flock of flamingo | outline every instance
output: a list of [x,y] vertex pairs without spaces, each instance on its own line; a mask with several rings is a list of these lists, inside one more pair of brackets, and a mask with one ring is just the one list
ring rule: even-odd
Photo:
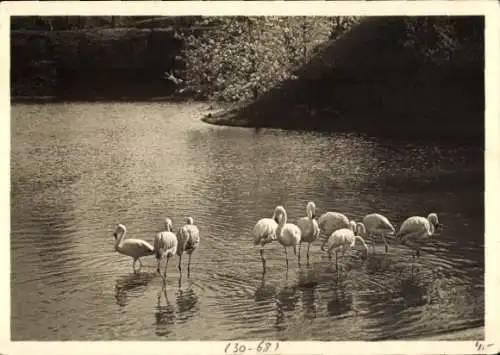
[[[410,217],[402,223],[398,232],[386,217],[377,213],[367,214],[360,223],[347,218],[344,214],[337,212],[327,212],[323,214],[316,220],[316,204],[310,200],[306,207],[306,216],[298,219],[296,224],[288,223],[286,209],[280,205],[276,207],[271,218],[262,218],[256,224],[253,230],[253,244],[260,247],[260,253],[264,274],[266,270],[266,260],[264,256],[264,246],[277,240],[284,248],[286,264],[288,269],[288,259],[287,248],[291,246],[300,264],[301,243],[308,243],[307,258],[309,262],[309,250],[312,243],[319,238],[323,240],[321,250],[327,252],[330,260],[335,252],[336,265],[338,270],[338,256],[340,252],[343,260],[345,252],[354,247],[357,240],[363,245],[364,249],[363,259],[368,257],[368,246],[363,238],[371,239],[373,254],[375,250],[375,237],[381,237],[385,246],[385,252],[388,252],[387,237],[393,238],[397,242],[414,250],[413,261],[420,256],[420,248],[441,226],[436,213],[430,213],[427,217],[415,216]],[[188,256],[188,278],[190,274],[191,256],[200,243],[200,233],[192,217],[186,217],[186,223],[174,234],[171,218],[165,218],[165,230],[155,234],[153,245],[141,239],[125,239],[126,229],[123,224],[119,224],[114,233],[116,251],[133,258],[133,268],[136,272],[135,264],[138,260],[142,267],[140,258],[154,254],[157,262],[157,271],[165,282],[168,263],[176,254],[179,256],[178,269],[182,277],[182,256],[185,252]],[[160,270],[162,259],[166,259],[163,276]]]

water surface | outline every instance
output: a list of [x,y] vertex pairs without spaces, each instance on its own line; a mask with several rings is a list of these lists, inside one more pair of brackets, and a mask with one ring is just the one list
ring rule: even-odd
[[[395,141],[360,135],[263,130],[209,126],[199,121],[201,106],[148,103],[13,104],[11,126],[11,327],[13,340],[205,340],[273,338],[283,340],[354,340],[399,339],[482,325],[484,318],[483,150],[460,145]],[[319,214],[332,209],[358,220],[366,214],[380,211],[398,226],[406,217],[437,212],[446,228],[424,249],[413,279],[410,272],[411,251],[393,244],[386,256],[380,243],[375,254],[363,263],[357,249],[345,256],[344,271],[339,273],[320,250],[320,241],[312,245],[309,266],[304,259],[299,267],[290,252],[290,268],[286,272],[283,249],[277,244],[267,246],[268,272],[263,278],[258,250],[252,244],[251,231],[257,219],[270,216],[276,204],[285,205],[291,222],[304,215],[307,201],[314,200]],[[184,276],[180,285],[175,259],[169,267],[167,289],[155,272],[154,257],[143,259],[144,267],[135,275],[132,270],[132,260],[113,251],[113,232],[118,222],[126,224],[129,236],[151,241],[168,215],[178,229],[189,214],[201,230],[201,245],[192,258],[191,278]]]

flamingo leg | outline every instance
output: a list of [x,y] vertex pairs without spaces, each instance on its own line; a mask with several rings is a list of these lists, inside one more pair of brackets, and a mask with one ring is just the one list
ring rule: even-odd
[[266,271],[266,261],[264,257],[264,250],[263,245],[260,250],[260,254],[263,267],[263,275]]
[[309,263],[309,251],[311,243],[308,243],[307,254],[307,260]]
[[161,265],[161,259],[157,259],[157,273],[160,274],[161,277],[160,267]]
[[190,276],[190,266],[192,253],[189,253],[188,256],[188,279]]
[[285,253],[286,265],[287,269],[288,267],[288,263],[287,250],[285,246],[284,248]]
[[[300,265],[301,253],[301,248],[302,242],[299,243],[298,254],[298,261]],[[295,247],[294,250],[295,252]]]
[[331,264],[332,257],[332,254],[330,250],[328,253],[329,260]]
[[133,263],[133,267],[134,273],[137,271],[135,266],[137,259],[137,258],[132,259],[134,260]]
[[388,253],[388,244],[384,235],[382,235],[383,240],[385,247],[385,253]]
[[170,257],[171,256],[167,255],[166,262],[164,270],[164,281],[166,281],[167,272],[168,262],[170,258]]
[[336,265],[336,270],[338,270],[338,252],[336,249],[335,253]]
[[179,255],[178,269],[180,274],[181,276],[182,274],[182,269],[181,265],[182,255],[183,254]]
[[345,253],[345,249],[343,249],[342,252],[342,261],[341,263],[343,269],[344,267],[344,263]]

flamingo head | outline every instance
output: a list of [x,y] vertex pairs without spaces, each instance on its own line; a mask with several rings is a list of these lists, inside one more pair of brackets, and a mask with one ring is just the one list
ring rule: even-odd
[[308,216],[310,216],[311,219],[314,219],[316,216],[316,206],[314,202],[313,201],[309,201],[307,205],[307,208],[306,208]]
[[439,222],[438,217],[436,213],[430,213],[427,218],[430,223],[434,226],[437,231],[439,227],[443,227],[442,226]]
[[121,235],[124,234],[126,231],[126,227],[122,224],[118,224],[113,234],[114,239],[116,240],[120,234]]
[[164,222],[165,222],[165,227],[167,231],[172,231],[173,229],[173,224],[171,219],[167,217]]
[[324,237],[323,243],[322,243],[321,247],[321,251],[326,251],[326,246],[329,238],[328,237]]
[[274,218],[277,223],[279,223],[284,219],[282,218],[286,218],[286,212],[285,208],[281,205],[278,205],[275,209],[274,214]]
[[187,217],[186,220],[186,224],[193,225],[194,223],[194,221],[192,217]]

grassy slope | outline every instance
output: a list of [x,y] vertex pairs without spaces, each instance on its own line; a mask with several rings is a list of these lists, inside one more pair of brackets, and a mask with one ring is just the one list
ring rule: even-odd
[[[470,66],[455,58],[439,66],[426,64],[417,58],[411,50],[400,47],[397,40],[402,32],[399,21],[391,22],[378,18],[371,18],[364,21],[341,38],[329,44],[306,66],[298,72],[299,79],[289,81],[265,94],[258,100],[244,107],[205,118],[207,122],[222,124],[250,126],[332,130],[351,130],[382,133],[393,135],[403,134],[418,137],[424,135],[431,136],[480,137],[484,128],[483,109],[483,89],[482,68]],[[309,102],[312,106],[312,111],[307,109]]]

